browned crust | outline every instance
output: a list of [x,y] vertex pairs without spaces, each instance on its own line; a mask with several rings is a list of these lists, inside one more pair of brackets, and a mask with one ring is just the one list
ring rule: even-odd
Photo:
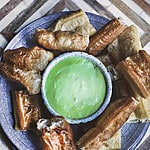
[[117,66],[117,67],[124,77],[128,82],[131,86],[135,94],[136,95],[140,95],[145,98],[149,97],[150,93],[150,61],[150,57],[144,50],[140,50],[139,53],[131,57],[128,57],[124,60],[120,62]]
[[41,46],[50,50],[68,51],[86,51],[86,49],[89,43],[89,36],[85,35],[82,35],[75,32],[67,31],[56,31],[54,32],[48,31],[44,29],[37,29],[36,35],[37,41]]
[[[46,150],[58,149],[61,150],[76,150],[76,148],[74,142],[72,130],[69,124],[63,118],[59,117],[52,117],[48,122],[48,124],[46,124],[42,127],[41,132],[41,136],[43,143],[43,149]],[[57,125],[57,121],[61,121],[61,126]],[[52,123],[55,123],[55,125],[53,124],[52,126]]]
[[33,96],[30,96],[27,91],[26,91],[20,90],[22,91],[12,91],[13,105],[14,114],[15,118],[15,129],[18,130],[27,130],[31,128],[33,124],[34,125],[35,125],[37,121],[41,118],[41,114],[39,106],[37,100],[37,95]]
[[3,56],[3,61],[7,62],[8,63],[14,64],[18,67],[24,70],[32,70],[43,71],[50,60],[52,60],[54,56],[53,57],[53,53],[45,50],[37,46],[36,46],[32,48],[27,48],[23,47],[17,48],[18,49],[4,51]]
[[88,47],[87,50],[90,54],[95,55],[96,55],[101,51],[116,38],[126,27],[126,26],[122,24],[120,20],[115,18],[116,19],[113,19],[106,24],[95,34],[90,38],[90,42]]
[[41,82],[41,77],[40,73],[34,70],[26,71],[27,70],[22,70],[17,67],[14,65],[8,64],[4,62],[0,62],[0,74],[2,74],[8,79],[12,81],[18,82],[22,84],[27,89],[30,94],[38,94],[40,92]]
[[99,149],[101,145],[102,147],[103,142],[111,138],[121,127],[129,117],[132,112],[137,108],[138,104],[138,102],[132,97],[128,97],[130,98],[125,98],[117,100],[116,101],[111,103],[100,117],[99,117],[95,127],[91,128],[88,132],[81,137],[77,143],[77,145],[81,148],[88,150],[95,149]]

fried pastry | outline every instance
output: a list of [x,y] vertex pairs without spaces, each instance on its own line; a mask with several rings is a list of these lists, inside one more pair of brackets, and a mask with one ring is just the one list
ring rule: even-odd
[[58,30],[65,31],[71,31],[78,32],[80,34],[85,35],[89,35],[89,36],[93,35],[96,31],[96,29],[91,25],[89,20],[86,14],[83,10],[79,9],[79,10],[72,12],[71,13],[64,16],[57,20],[57,21],[52,28],[48,28],[48,30],[53,31],[60,31]]
[[44,29],[37,29],[37,35],[36,33],[37,42],[42,46],[50,50],[68,51],[86,51],[86,49],[89,43],[89,36],[87,35],[82,35],[74,32],[68,31],[58,31],[54,32],[48,31]]
[[116,64],[120,61],[124,59],[129,56],[131,56],[135,54],[142,48],[141,45],[140,38],[138,34],[138,30],[137,30],[136,26],[132,25],[128,27],[112,42],[112,43],[108,45],[107,49],[112,61]]
[[63,118],[59,117],[54,117],[50,119],[40,119],[37,123],[37,129],[41,132],[41,136],[43,145],[43,150],[76,150],[76,148],[74,144],[73,136],[72,131],[70,126]]
[[123,77],[120,77],[119,79],[113,82],[113,93],[114,99],[117,99],[125,97],[133,96],[134,94],[134,93],[131,87]]
[[83,25],[76,28],[75,31],[76,32],[82,35],[89,35],[89,37],[95,34],[96,33],[96,29],[88,22]]
[[26,71],[27,70],[22,70],[14,65],[9,64],[4,62],[0,62],[0,74],[2,74],[8,78],[10,80],[18,82],[22,84],[28,91],[31,95],[34,94],[36,94],[40,92],[41,84],[41,77],[40,73],[34,70]]
[[146,99],[139,96],[136,98],[139,102],[139,104],[134,113],[131,113],[133,114],[129,117],[128,122],[132,123],[141,122],[149,122],[150,120],[150,98],[148,98]]
[[100,148],[99,150],[117,150],[121,149],[121,130],[118,130],[113,136],[113,137],[103,143],[103,144]]
[[113,19],[107,23],[95,34],[90,38],[90,42],[88,47],[87,50],[89,53],[96,56],[97,55],[109,44],[126,28],[126,24],[125,26],[120,20],[115,18],[116,19]]
[[15,118],[15,129],[18,130],[27,130],[31,128],[32,128],[32,126],[36,125],[36,122],[41,118],[41,114],[38,102],[38,95],[30,96],[27,91],[23,90],[19,90],[21,91],[12,91],[13,105],[14,114]]
[[125,98],[119,99],[111,103],[110,104],[106,109],[102,115],[98,118],[96,125],[92,128],[86,133],[81,137],[77,143],[78,146],[84,150],[98,149],[102,146],[104,142],[111,138],[121,127],[127,120],[132,112],[134,112],[137,107],[139,103],[132,97],[128,97],[130,98]]
[[132,112],[129,118],[126,122],[129,123],[135,123],[139,122],[139,121],[136,116],[135,113],[134,111],[133,114]]
[[121,53],[119,47],[119,42],[118,38],[119,36],[116,38],[115,38],[113,42],[109,44],[107,48],[108,54],[110,56],[111,60],[113,63],[114,64],[118,64],[118,63],[121,59]]
[[23,47],[12,50],[8,50],[3,53],[3,59],[5,62],[14,64],[21,69],[41,71],[43,71],[47,65],[49,61],[53,59],[53,53],[45,50],[37,46],[36,46],[32,48],[27,48]]
[[146,98],[150,97],[150,56],[144,50],[140,50],[136,55],[129,57],[128,57],[124,60],[120,62],[117,66],[117,67],[120,72],[130,85],[132,89],[133,90],[136,97],[140,95],[141,97]]
[[106,53],[107,54],[103,54],[97,57],[105,66],[108,66],[112,64],[112,62],[110,56]]

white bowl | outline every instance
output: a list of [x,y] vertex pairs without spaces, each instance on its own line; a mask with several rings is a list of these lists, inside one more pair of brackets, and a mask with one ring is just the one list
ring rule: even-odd
[[95,112],[91,115],[87,117],[79,119],[75,119],[65,118],[69,123],[73,124],[86,123],[86,122],[94,120],[97,117],[105,110],[109,103],[111,98],[112,92],[112,84],[110,76],[106,68],[100,60],[99,60],[95,57],[86,53],[82,52],[68,52],[70,53],[65,53],[57,57],[49,63],[49,64],[45,70],[44,75],[43,73],[42,85],[42,89],[41,89],[43,100],[44,98],[44,102],[47,108],[50,112],[51,113],[55,116],[62,116],[54,110],[50,105],[46,96],[45,89],[45,85],[47,77],[53,67],[58,63],[63,60],[67,58],[74,57],[81,57],[91,61],[94,64],[100,69],[104,76],[106,84],[106,93],[105,98],[102,104],[96,112]]

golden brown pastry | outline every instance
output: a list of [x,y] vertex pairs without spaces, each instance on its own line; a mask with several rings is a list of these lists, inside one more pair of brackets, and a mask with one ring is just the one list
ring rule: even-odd
[[36,33],[37,42],[42,46],[50,50],[68,51],[86,51],[86,49],[89,43],[89,36],[87,35],[82,35],[74,32],[68,31],[58,31],[54,32],[48,31],[44,29],[37,29],[37,35]]
[[127,120],[132,112],[136,109],[139,103],[132,97],[127,98],[119,99],[111,103],[110,104],[104,112],[98,119],[96,125],[92,128],[86,133],[81,137],[77,143],[78,146],[84,150],[98,149],[102,146],[104,142],[111,138],[121,127]]
[[72,131],[70,126],[63,118],[59,117],[54,117],[50,119],[40,119],[37,123],[37,129],[41,132],[41,136],[43,144],[43,150],[76,150],[76,148],[74,144]]
[[113,42],[109,44],[107,48],[108,54],[110,57],[113,63],[114,64],[118,64],[118,63],[121,59],[121,51],[119,47],[119,42],[118,38],[119,36],[116,38],[115,38]]
[[83,10],[79,9],[79,10],[72,12],[71,13],[64,16],[57,20],[57,21],[52,28],[47,29],[53,31],[60,31],[58,30],[65,31],[72,31],[76,32],[80,34],[87,35],[91,36],[92,35],[96,32],[95,28],[91,25],[89,20],[86,14]]
[[101,145],[100,149],[97,150],[117,150],[121,149],[121,130],[119,130],[112,136],[114,137],[112,137],[108,140],[104,142],[102,146]]
[[121,78],[121,76],[119,72],[114,65],[110,64],[112,65],[107,66],[107,69],[109,73],[112,80],[113,81],[115,81]]
[[120,62],[117,66],[120,72],[123,76],[128,82],[132,88],[133,92],[134,90],[135,96],[136,96],[140,95],[141,97],[146,98],[150,96],[150,56],[144,50],[140,50],[136,55],[129,57],[128,57],[124,60]]
[[100,52],[109,44],[122,32],[123,32],[123,30],[127,27],[118,19],[113,19],[106,24],[95,34],[90,38],[90,42],[88,47],[87,50],[90,54],[94,55],[98,55],[99,53]]
[[119,61],[124,59],[129,56],[131,56],[137,53],[141,48],[141,44],[140,39],[137,28],[135,27],[137,26],[132,25],[128,27],[112,42],[112,43],[108,45],[107,49],[110,56],[112,60],[115,64],[119,63]]
[[18,82],[22,84],[27,89],[30,94],[36,94],[40,92],[41,84],[41,77],[40,73],[34,70],[27,71],[25,70],[20,69],[14,65],[9,64],[4,62],[0,62],[0,74],[4,74],[3,75],[10,80]]
[[4,51],[3,55],[3,59],[5,62],[14,64],[18,67],[24,70],[32,70],[43,71],[47,65],[49,61],[53,59],[53,53],[52,53],[41,48],[37,46],[36,46],[32,48],[27,48],[23,47],[12,50],[10,50]]
[[12,91],[13,105],[14,114],[15,118],[15,129],[18,130],[27,130],[31,128],[32,128],[32,126],[36,125],[36,122],[41,118],[41,114],[40,109],[38,103],[38,95],[30,96],[27,91],[23,90],[19,90],[21,91]]

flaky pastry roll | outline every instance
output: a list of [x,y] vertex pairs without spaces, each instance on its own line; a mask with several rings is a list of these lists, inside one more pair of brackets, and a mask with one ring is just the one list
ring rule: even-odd
[[88,47],[87,50],[90,54],[94,55],[98,55],[99,53],[100,52],[109,44],[126,28],[126,24],[125,26],[119,19],[113,19],[107,23],[95,34],[90,38],[90,42]]
[[13,107],[15,119],[15,129],[18,130],[26,130],[30,129],[34,126],[35,126],[37,121],[41,118],[41,114],[38,102],[38,95],[30,96],[27,91],[23,90],[19,90],[21,91],[12,91]]
[[17,82],[18,82],[25,86],[24,87],[28,90],[29,94],[33,95],[34,94],[38,94],[40,92],[41,84],[41,74],[38,72],[34,70],[28,70],[30,71],[24,70],[23,70],[19,68],[14,65],[9,64],[4,62],[0,62],[0,74],[4,75],[7,79]]
[[77,145],[84,150],[98,149],[102,146],[104,142],[111,138],[121,127],[127,120],[132,112],[136,109],[139,103],[132,97],[128,97],[130,98],[125,98],[119,99],[111,103],[110,104],[103,113],[98,119],[96,125],[92,128],[79,139],[79,141],[77,141]]
[[86,49],[89,43],[89,36],[87,35],[82,35],[74,32],[68,31],[58,31],[54,32],[48,31],[44,29],[37,29],[36,34],[37,42],[42,46],[50,50],[68,51],[86,51]]
[[14,64],[18,67],[24,70],[30,70],[43,71],[47,65],[49,61],[53,59],[53,53],[45,50],[44,49],[37,46],[36,46],[32,48],[27,48],[23,47],[12,50],[10,50],[4,51],[3,55],[3,59],[5,62]]
[[110,56],[113,62],[113,63],[117,64],[120,61],[124,59],[129,56],[131,56],[135,54],[142,48],[141,45],[140,38],[138,32],[137,27],[133,25],[132,25],[128,27],[113,41],[113,42],[108,45],[107,49]]
[[120,62],[117,66],[117,67],[120,72],[130,85],[135,94],[135,96],[139,96],[139,95],[144,98],[146,98],[150,96],[150,57],[145,50],[140,50],[136,55],[129,57],[128,57],[124,60]]
[[43,148],[43,150],[76,150],[76,148],[74,144],[73,136],[71,128],[69,124],[63,118],[59,117],[54,117],[50,119],[40,119],[37,123],[37,129],[40,131],[42,140]]
[[96,31],[96,30],[92,25],[89,20],[86,14],[83,10],[79,9],[80,10],[74,11],[72,12],[64,16],[63,16],[57,20],[57,21],[54,25],[53,27],[48,28],[48,30],[53,31],[60,31],[58,30],[65,31],[73,31],[83,35],[89,35],[89,36],[93,35]]

